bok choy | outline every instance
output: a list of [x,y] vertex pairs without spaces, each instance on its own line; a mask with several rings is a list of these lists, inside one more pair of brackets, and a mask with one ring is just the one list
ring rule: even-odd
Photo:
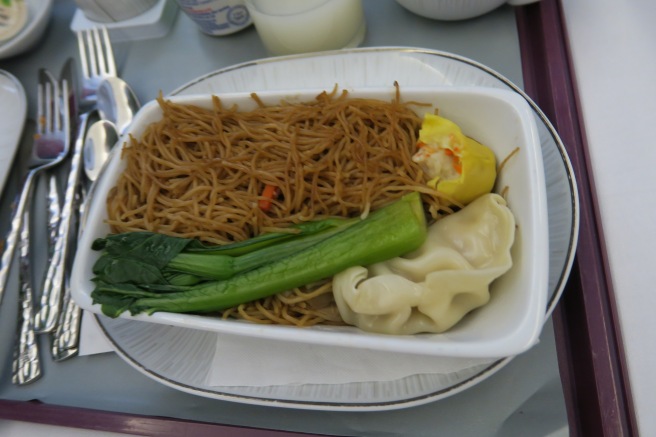
[[[110,317],[116,317],[125,311],[135,314],[144,312],[150,314],[158,311],[207,313],[228,308],[327,278],[353,265],[368,265],[401,255],[418,248],[426,239],[426,222],[419,193],[411,193],[393,203],[370,214],[364,219],[338,219],[328,223],[317,222],[307,224],[310,230],[301,229],[298,234],[264,235],[240,244],[235,255],[229,246],[209,247],[191,240],[163,238],[156,234],[135,235],[136,245],[127,244],[131,237],[111,236],[94,243],[94,249],[105,251],[94,267],[96,287],[92,293],[93,302],[102,305],[103,312]],[[231,267],[226,270],[222,260],[218,262],[221,273],[212,272],[211,262],[195,267],[193,260],[196,256],[215,256],[232,258]],[[138,259],[140,268],[129,265]],[[257,259],[260,263],[241,259]],[[224,277],[224,268],[229,274]]]

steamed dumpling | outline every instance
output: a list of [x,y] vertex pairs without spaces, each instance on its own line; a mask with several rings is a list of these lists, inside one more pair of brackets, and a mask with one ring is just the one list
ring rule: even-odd
[[367,267],[352,267],[333,277],[333,289],[339,312],[345,322],[367,331],[391,334],[412,334],[424,332],[439,333],[451,328],[470,311],[487,303],[490,297],[489,289],[490,283],[512,267],[510,251],[515,235],[515,219],[501,196],[492,193],[481,196],[460,211],[438,221],[429,228],[427,240],[421,248],[410,254]]
[[496,157],[491,149],[464,135],[459,126],[452,121],[434,114],[426,113],[419,134],[418,150],[413,157],[413,161],[417,162],[431,179],[427,184],[452,199],[464,205],[468,204],[481,195],[490,193],[496,180]]

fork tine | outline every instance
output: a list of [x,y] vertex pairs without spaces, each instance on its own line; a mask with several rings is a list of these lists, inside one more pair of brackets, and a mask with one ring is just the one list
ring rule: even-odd
[[108,75],[112,76],[116,76],[116,71],[115,60],[112,46],[110,41],[108,32],[106,28],[102,26],[101,30],[107,55],[106,56],[105,61],[106,71]]
[[52,109],[53,127],[53,131],[57,132],[61,131],[62,127],[61,111],[62,101],[62,95],[59,88],[59,83],[54,79],[52,83],[53,93],[53,104]]
[[82,31],[77,31],[76,34],[78,43],[78,47],[83,77],[89,79],[90,75],[88,64],[86,45],[85,40],[85,36],[86,32]]
[[45,85],[45,95],[44,116],[44,133],[52,132],[53,128],[52,108],[53,100],[53,86],[51,82],[47,82]]
[[107,70],[104,52],[103,44],[101,40],[100,35],[98,28],[94,28],[92,32],[93,32],[94,46],[94,51],[97,59],[98,67],[98,75],[103,76]]
[[93,35],[93,30],[87,30],[85,33],[86,39],[86,49],[89,55],[89,63],[88,63],[90,70],[90,76],[93,77],[99,75],[98,67],[96,55],[96,50],[94,49],[95,45]]
[[39,83],[37,89],[37,124],[36,128],[37,134],[43,134],[45,131],[45,98],[46,90],[43,84]]
[[61,126],[62,130],[68,134],[70,134],[71,125],[71,121],[69,117],[70,113],[70,108],[69,91],[71,84],[69,84],[67,80],[63,78],[61,85],[61,109],[58,113]]
[[43,74],[47,77],[46,88],[47,93],[46,96],[46,104],[45,109],[46,127],[45,132],[50,133],[59,131],[61,128],[61,124],[59,115],[60,99],[59,85],[57,80],[52,75],[49,71],[45,70]]
[[49,107],[51,103],[51,91],[50,86],[51,86],[46,70],[40,70],[39,75],[39,82],[38,89],[41,94],[41,99],[38,110],[39,114],[39,119],[38,124],[40,128],[40,133],[45,134],[49,132],[50,128],[50,116]]

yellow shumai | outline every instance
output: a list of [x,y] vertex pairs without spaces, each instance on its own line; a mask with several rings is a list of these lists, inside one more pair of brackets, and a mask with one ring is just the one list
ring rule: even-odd
[[491,149],[464,135],[458,125],[448,119],[432,114],[426,114],[423,121],[419,134],[418,150],[413,157],[413,161],[419,163],[430,178],[428,185],[456,201],[465,205],[482,195],[491,192],[496,178],[496,162],[494,154]]

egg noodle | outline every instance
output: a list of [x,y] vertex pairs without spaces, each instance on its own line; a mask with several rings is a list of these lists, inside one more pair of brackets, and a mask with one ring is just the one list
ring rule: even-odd
[[[434,218],[451,211],[436,191],[426,185],[427,178],[420,167],[412,161],[422,120],[411,108],[420,103],[401,103],[399,87],[396,83],[396,96],[389,102],[371,99],[350,98],[347,91],[322,92],[313,101],[301,103],[283,101],[273,106],[266,106],[255,93],[251,96],[259,105],[252,111],[240,112],[236,106],[225,107],[219,97],[213,96],[211,109],[176,103],[159,96],[157,100],[163,112],[162,119],[148,126],[141,138],[131,137],[121,152],[127,166],[107,198],[108,222],[115,233],[144,230],[220,244],[243,240],[265,232],[285,228],[289,224],[335,216],[364,216],[412,191],[420,191],[427,211]],[[332,300],[319,297],[325,293],[331,298],[329,282],[289,292],[224,312],[224,316],[245,318],[249,320],[304,325],[330,321]],[[277,196],[267,197],[263,195],[267,187],[275,187]],[[267,201],[267,208],[261,208],[261,200]]]

